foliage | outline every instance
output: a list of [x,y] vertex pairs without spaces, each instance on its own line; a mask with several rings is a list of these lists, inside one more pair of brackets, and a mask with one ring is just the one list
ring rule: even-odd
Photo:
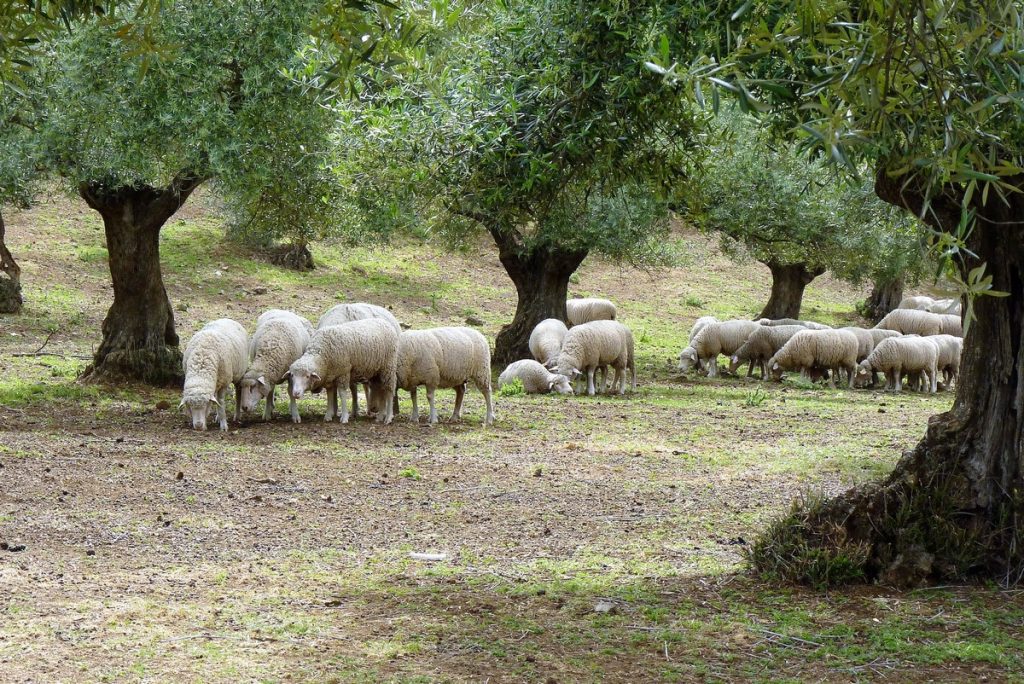
[[503,385],[499,390],[498,394],[502,397],[510,397],[524,395],[525,393],[525,388],[520,378],[514,378],[513,380]]

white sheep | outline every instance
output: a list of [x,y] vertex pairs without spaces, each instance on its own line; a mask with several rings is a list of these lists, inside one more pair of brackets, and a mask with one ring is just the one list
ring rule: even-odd
[[938,314],[940,319],[940,334],[947,334],[963,338],[962,320],[960,314]]
[[574,380],[586,374],[588,395],[595,395],[594,373],[600,366],[609,366],[616,370],[611,389],[623,395],[627,383],[625,373],[628,369],[632,375],[632,390],[636,390],[636,374],[633,335],[626,326],[614,321],[594,321],[572,327],[564,339],[557,366],[558,373]]
[[[897,331],[884,329],[872,328],[867,330],[870,334],[872,338],[872,345],[868,355],[881,340],[891,337],[897,337],[902,334]],[[857,386],[863,387],[867,385],[873,388],[877,386],[878,382],[877,372],[872,371],[870,378],[870,384],[866,383],[865,379],[858,377],[858,381],[863,383]],[[863,358],[858,358],[858,362],[863,361],[866,356]]]
[[[307,390],[315,391],[326,387],[328,406],[324,420],[329,422],[336,416],[345,424],[349,419],[345,392],[341,392],[340,414],[338,407],[338,389],[350,388],[355,382],[376,383],[383,395],[390,398],[395,395],[399,333],[391,323],[380,318],[371,318],[326,327],[316,331],[303,355],[290,365],[287,377],[290,381],[291,397],[299,401]],[[391,423],[393,417],[393,402],[385,401],[376,416],[377,422]]]
[[772,326],[758,325],[750,334],[745,341],[733,354],[730,360],[729,370],[734,373],[741,364],[748,363],[747,377],[751,376],[756,364],[761,370],[761,378],[767,378],[767,361],[794,335],[799,332],[808,329],[801,325],[784,325]]
[[963,339],[954,335],[942,334],[927,338],[938,346],[937,371],[943,373],[943,389],[949,390],[958,377],[963,345]]
[[719,354],[732,355],[739,349],[753,331],[759,327],[757,322],[742,320],[731,320],[709,324],[699,331],[692,343],[680,352],[679,361],[679,372],[685,372],[694,367],[702,365],[707,368],[709,377],[718,377],[717,358]]
[[[285,376],[292,362],[302,356],[314,332],[313,326],[307,319],[289,311],[273,309],[265,312],[258,318],[256,329],[251,339],[249,353],[250,363],[241,381],[241,409],[245,412],[253,411],[260,400],[265,398],[264,419],[270,421],[273,417],[275,385],[285,382]],[[296,423],[301,423],[296,401],[289,394],[291,419]]]
[[537,324],[531,333],[529,340],[529,349],[534,358],[540,363],[550,369],[556,364],[563,340],[568,330],[564,322],[558,319],[551,318],[544,320]]
[[788,318],[776,319],[762,318],[757,321],[758,324],[765,326],[799,325],[808,329],[821,330],[832,329],[831,326],[811,321],[807,321]]
[[[691,346],[698,333],[705,327],[711,324],[721,322],[714,316],[705,316],[698,319],[695,322],[690,331],[687,344]],[[696,365],[698,371],[704,370],[698,358]]]
[[802,373],[810,374],[813,368],[825,368],[830,370],[829,385],[835,389],[835,380],[841,370],[846,370],[849,387],[853,388],[857,365],[858,339],[854,334],[843,330],[803,330],[794,335],[768,362],[773,379],[779,380],[784,370],[800,369]]
[[942,333],[943,322],[940,315],[913,309],[896,309],[887,314],[874,328],[894,330],[903,334],[914,334],[924,336],[934,335]]
[[616,320],[617,311],[615,304],[606,299],[592,298],[577,298],[567,300],[566,305],[567,316],[570,326],[578,325],[599,320]]
[[865,378],[875,370],[885,373],[888,388],[896,392],[902,391],[902,377],[904,373],[914,374],[922,372],[925,376],[925,385],[933,394],[937,387],[937,367],[939,346],[928,337],[912,336],[890,337],[881,341],[867,358],[859,364],[857,373],[859,377]]
[[218,319],[207,324],[190,339],[183,356],[185,378],[182,399],[178,409],[184,409],[191,417],[193,429],[206,431],[206,423],[211,402],[217,406],[217,418],[221,430],[227,431],[226,402],[226,392],[228,385],[235,384],[235,421],[239,421],[240,395],[240,383],[248,363],[249,340],[247,332],[240,324],[230,319]]
[[961,314],[961,305],[959,299],[946,298],[948,299],[940,299],[936,300],[926,308],[927,311],[939,314],[950,314],[958,316]]
[[[401,325],[395,316],[388,310],[380,306],[367,303],[342,303],[334,306],[321,316],[317,323],[317,330],[330,326],[360,320],[372,319],[376,318],[389,322],[400,335],[402,331]],[[350,388],[352,396],[352,416],[358,416],[358,389],[357,384],[353,383]],[[372,412],[370,391],[371,383],[364,383],[364,390],[368,407],[368,411]],[[397,396],[392,409],[397,411]]]
[[926,296],[907,296],[902,299],[896,309],[928,311],[929,309],[935,302],[933,298]]
[[526,394],[556,392],[560,394],[573,394],[573,390],[567,377],[561,374],[553,373],[536,361],[527,359],[514,362],[508,365],[504,371],[498,376],[498,389],[518,379],[521,381]]
[[490,356],[489,343],[480,332],[468,327],[444,327],[423,330],[407,331],[400,336],[396,371],[398,388],[408,391],[412,399],[412,422],[418,422],[417,387],[425,384],[430,409],[429,422],[433,424],[438,422],[434,398],[435,389],[456,389],[456,399],[451,421],[460,421],[462,403],[467,383],[471,380],[484,397],[486,404],[485,426],[492,424],[494,419],[491,389]]

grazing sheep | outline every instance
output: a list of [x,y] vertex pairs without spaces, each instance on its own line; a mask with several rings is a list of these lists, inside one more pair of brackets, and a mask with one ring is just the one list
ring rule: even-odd
[[[902,334],[893,330],[889,330],[874,328],[866,330],[871,334],[872,340],[872,344],[871,351],[882,340],[891,337],[897,337]],[[873,388],[877,386],[878,382],[878,377],[877,372],[872,371],[870,375],[870,383],[866,383],[863,379],[858,377],[858,386],[863,387],[867,386]],[[863,361],[863,358],[858,358],[858,362]]]
[[937,371],[943,373],[943,389],[949,390],[958,377],[963,345],[963,339],[954,335],[941,334],[927,338],[938,346]]
[[873,349],[875,345],[875,337],[870,330],[852,326],[848,326],[840,329],[851,333],[858,339],[858,344],[857,361],[858,363],[867,357]]
[[[698,319],[694,324],[691,329],[688,340],[688,344],[691,346],[697,334],[705,327],[710,324],[721,322],[715,316],[705,316]],[[698,371],[703,370],[703,367],[698,358],[696,365]]]
[[940,334],[947,334],[962,338],[963,336],[962,320],[960,314],[938,314],[940,318]]
[[226,392],[228,385],[235,384],[235,421],[239,421],[240,395],[240,382],[248,364],[249,341],[247,332],[240,324],[230,319],[218,319],[207,324],[190,339],[183,356],[185,379],[183,393],[179,409],[184,409],[191,417],[193,429],[206,431],[206,422],[211,402],[217,406],[217,418],[221,430],[227,431],[226,404]]
[[485,425],[492,425],[494,418],[491,392],[490,349],[487,339],[476,330],[465,327],[443,327],[424,330],[402,332],[399,342],[397,366],[397,386],[411,394],[412,402],[412,422],[418,422],[417,389],[419,385],[425,385],[430,409],[429,421],[432,425],[438,421],[434,398],[435,389],[456,389],[455,407],[450,420],[460,421],[462,403],[467,382],[471,381],[483,395],[486,403]]
[[857,372],[859,377],[866,378],[870,372],[879,371],[885,373],[888,388],[896,392],[902,391],[902,377],[904,373],[912,374],[925,373],[925,385],[933,394],[937,387],[937,366],[939,347],[930,337],[908,336],[883,339],[867,358],[859,364]]
[[610,301],[606,299],[590,298],[568,299],[566,305],[567,316],[570,326],[578,325],[599,320],[615,320],[617,313],[616,306]]
[[[367,303],[342,303],[334,306],[318,319],[317,330],[330,326],[360,320],[377,318],[390,322],[400,335],[402,331],[400,323],[391,312],[382,307]],[[350,388],[352,396],[352,416],[358,416],[358,386],[354,382]],[[368,411],[372,412],[371,408],[370,383],[364,383],[364,391],[366,396]],[[393,410],[397,411],[397,396],[395,397]]]
[[570,328],[564,340],[557,367],[558,373],[574,380],[585,372],[587,379],[587,391],[590,396],[595,394],[594,376],[596,369],[602,366],[610,366],[616,371],[612,384],[612,392],[618,387],[620,395],[625,392],[626,379],[623,373],[628,369],[632,374],[632,389],[636,390],[636,378],[633,336],[627,327],[614,321],[595,321]]
[[498,389],[518,378],[522,382],[526,394],[545,394],[553,391],[562,394],[573,394],[573,390],[567,377],[563,375],[551,372],[544,366],[533,360],[520,360],[508,365],[498,378]]
[[752,331],[743,344],[732,355],[729,368],[730,372],[735,372],[738,367],[744,363],[748,363],[747,377],[751,377],[755,364],[760,368],[762,379],[767,378],[767,361],[796,333],[808,329],[801,325],[790,325],[768,326],[759,325]]
[[815,368],[825,368],[830,370],[829,385],[835,389],[835,379],[841,369],[846,371],[849,387],[853,389],[855,372],[857,367],[858,338],[854,334],[844,330],[805,330],[797,333],[769,360],[768,364],[773,378],[779,380],[784,370],[800,369],[802,373],[809,373]]
[[[300,400],[307,390],[327,389],[328,408],[324,420],[328,422],[337,416],[343,424],[349,420],[345,393],[341,394],[340,414],[338,410],[338,389],[352,386],[354,382],[377,383],[384,397],[394,397],[396,385],[396,369],[400,334],[389,321],[379,318],[371,318],[325,327],[315,332],[304,354],[291,365],[287,376],[290,380],[291,395],[294,400]],[[386,406],[377,413],[376,422],[390,423],[393,418],[393,403],[385,401]]]
[[692,343],[681,351],[679,358],[679,371],[684,372],[702,363],[707,369],[709,377],[718,377],[717,358],[719,354],[732,355],[741,347],[751,333],[760,326],[755,322],[742,320],[731,320],[706,325],[696,336]]
[[896,309],[928,311],[929,309],[935,302],[933,298],[926,296],[907,296],[902,299]]
[[831,329],[831,326],[810,321],[804,321],[790,318],[774,319],[762,318],[757,321],[758,325],[769,326],[798,325],[809,329],[820,330]]
[[[256,330],[251,339],[249,354],[251,361],[241,381],[241,409],[245,412],[253,411],[260,400],[265,398],[264,419],[270,421],[273,417],[275,386],[285,381],[285,376],[291,364],[303,354],[314,332],[312,325],[308,320],[289,311],[272,309],[258,317]],[[295,399],[290,397],[290,413],[293,423],[301,422]]]
[[948,299],[940,299],[936,300],[926,308],[927,311],[939,314],[950,314],[958,316],[961,314],[961,305],[959,299],[946,298]]
[[534,358],[549,369],[555,366],[561,348],[562,342],[568,330],[565,324],[560,320],[551,318],[541,321],[532,331],[529,340],[529,349]]
[[903,334],[914,334],[922,336],[936,335],[942,333],[942,320],[939,315],[923,311],[908,309],[896,309],[885,316],[874,328],[894,330]]

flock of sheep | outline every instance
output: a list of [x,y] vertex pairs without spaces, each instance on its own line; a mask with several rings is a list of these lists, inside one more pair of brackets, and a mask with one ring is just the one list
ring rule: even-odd
[[[963,334],[958,302],[909,296],[872,329],[853,327],[834,329],[818,323],[790,319],[750,321],[742,320],[719,321],[713,317],[699,318],[691,331],[688,345],[679,355],[679,370],[704,369],[711,378],[718,375],[718,354],[730,356],[729,369],[733,373],[746,362],[748,378],[758,366],[763,378],[781,379],[783,371],[799,371],[803,377],[811,380],[827,377],[832,388],[843,372],[849,387],[877,385],[879,371],[885,375],[888,389],[901,392],[904,376],[908,377],[910,386],[933,393],[938,390],[938,373],[943,373],[943,387],[948,389],[955,380],[959,370]],[[944,312],[935,314],[929,306]]]
[[[334,306],[320,318],[315,329],[308,320],[289,311],[272,309],[259,316],[252,338],[240,323],[227,318],[209,322],[191,338],[184,352],[185,383],[180,408],[190,416],[193,428],[205,431],[209,412],[215,408],[219,428],[227,431],[226,388],[235,386],[235,422],[265,399],[264,419],[273,419],[275,386],[287,382],[292,422],[301,422],[297,404],[307,392],[327,391],[326,421],[349,422],[346,388],[352,393],[352,416],[358,415],[358,383],[363,383],[368,413],[389,424],[398,410],[397,389],[411,393],[413,422],[418,422],[417,387],[426,386],[431,424],[438,420],[434,399],[436,389],[455,389],[456,399],[451,421],[459,420],[466,387],[471,382],[483,395],[486,405],[485,426],[494,420],[491,386],[490,345],[482,333],[467,327],[448,327],[403,331],[399,322],[387,309],[371,304],[355,303]],[[541,322],[531,336],[530,346],[538,360],[515,361],[499,376],[499,387],[518,378],[527,393],[547,392],[574,393],[569,381],[587,379],[589,393],[595,393],[594,374],[600,369],[603,391],[609,366],[616,372],[611,386],[622,394],[629,383],[635,391],[636,379],[633,338],[629,329],[614,320],[617,311],[611,301],[595,299],[576,299],[566,302],[571,330],[555,318]],[[627,381],[626,372],[632,372],[631,383]]]

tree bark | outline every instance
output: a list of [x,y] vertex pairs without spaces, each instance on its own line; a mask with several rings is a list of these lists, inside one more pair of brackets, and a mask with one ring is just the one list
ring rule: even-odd
[[6,229],[2,214],[0,214],[0,271],[7,277],[0,277],[0,314],[12,314],[21,312],[23,301],[21,291],[20,276],[21,270],[5,243],[5,235]]
[[[969,256],[959,267],[964,273],[984,263],[994,289],[1008,293],[1007,297],[979,296],[974,302],[975,315],[966,337],[954,404],[950,411],[931,418],[924,438],[913,450],[906,452],[893,473],[883,482],[855,489],[814,508],[806,520],[804,539],[819,548],[854,545],[865,550],[864,577],[904,585],[982,576],[1013,584],[1024,578],[1024,480],[1021,473],[1024,450],[1024,219],[1024,200],[1020,193],[1006,193],[1006,204],[998,198],[983,206],[978,198],[971,202],[979,221],[968,239]],[[925,219],[936,229],[954,233],[959,222],[962,187],[948,186],[933,201]],[[882,199],[920,214],[925,193],[880,172],[876,178],[876,192]],[[1007,180],[1024,190],[1024,176]]]
[[498,229],[489,229],[498,247],[500,260],[517,290],[517,308],[512,322],[502,327],[496,339],[492,363],[496,366],[502,367],[514,361],[531,357],[529,349],[529,337],[534,327],[544,319],[551,318],[567,321],[566,302],[569,279],[587,256],[587,250],[565,250],[550,246],[525,250],[515,237]]
[[865,302],[862,313],[874,323],[878,323],[886,315],[897,308],[903,297],[904,279],[900,276],[891,279],[876,281],[868,298]]
[[108,187],[100,183],[82,183],[78,190],[90,207],[98,211],[103,219],[113,287],[114,300],[102,325],[102,341],[82,378],[92,381],[139,381],[156,385],[177,385],[183,378],[179,340],[175,331],[172,308],[162,280],[159,250],[159,235],[162,227],[204,179],[185,174],[176,178],[166,187]]
[[772,274],[772,285],[770,298],[758,318],[780,319],[785,318],[798,319],[802,305],[802,299],[806,286],[826,270],[820,267],[813,267],[805,263],[785,264],[780,264],[776,262],[765,262]]

